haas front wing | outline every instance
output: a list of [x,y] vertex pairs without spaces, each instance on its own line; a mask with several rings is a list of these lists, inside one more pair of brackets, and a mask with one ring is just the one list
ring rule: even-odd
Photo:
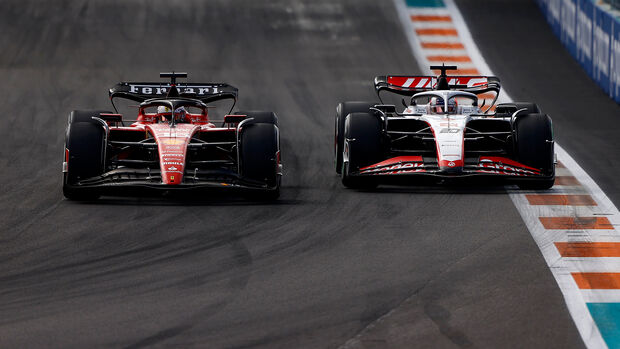
[[482,156],[478,158],[466,159],[459,164],[454,161],[448,161],[445,169],[439,168],[437,158],[432,157],[414,156],[397,156],[372,165],[361,168],[352,175],[368,176],[370,175],[377,176],[410,175],[418,174],[445,177],[454,177],[484,175],[491,176],[520,177],[530,177],[539,178],[544,177],[540,170],[524,165],[508,158],[495,156],[491,157]]

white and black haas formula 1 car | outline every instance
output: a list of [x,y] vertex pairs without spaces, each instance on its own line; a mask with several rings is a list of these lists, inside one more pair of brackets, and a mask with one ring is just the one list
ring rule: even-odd
[[[176,78],[186,78],[187,73],[160,73],[161,78],[170,78],[170,82],[154,83],[141,83],[121,82],[108,91],[116,113],[98,110],[75,110],[70,113],[66,133],[63,169],[64,174],[63,193],[69,199],[94,199],[105,193],[147,188],[169,190],[208,188],[240,189],[246,192],[253,192],[270,199],[278,197],[282,172],[278,123],[277,117],[274,112],[256,111],[238,112],[230,114],[237,99],[239,89],[224,83],[177,83]],[[210,103],[226,99],[232,101],[232,107],[217,127],[209,117]],[[136,116],[127,121],[118,111],[115,102],[117,97],[139,103]]]
[[[502,182],[516,183],[522,189],[547,189],[553,186],[555,177],[555,158],[551,117],[542,113],[535,103],[505,103],[497,105],[494,113],[490,113],[500,91],[499,78],[487,76],[447,76],[445,71],[457,69],[453,66],[434,66],[430,68],[441,71],[440,76],[379,76],[375,78],[375,87],[380,100],[382,90],[407,97],[408,101],[403,98],[404,111],[397,112],[395,105],[367,102],[341,102],[337,108],[335,126],[335,157],[336,171],[340,174],[344,185],[351,188],[372,188],[380,183],[419,184],[420,176],[435,177],[442,180],[469,177],[495,178]],[[482,96],[494,96],[493,101],[483,114],[484,102],[478,105]]]

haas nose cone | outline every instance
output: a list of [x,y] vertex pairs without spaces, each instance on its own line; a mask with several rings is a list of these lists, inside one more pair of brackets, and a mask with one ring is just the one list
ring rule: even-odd
[[464,162],[463,159],[463,151],[464,135],[463,131],[464,125],[464,120],[452,120],[448,121],[441,120],[441,121],[431,122],[435,136],[438,164],[440,170],[449,173],[459,173],[463,171]]
[[442,171],[449,173],[461,173],[463,170],[463,161],[458,160],[456,161],[442,160],[439,165],[439,169]]

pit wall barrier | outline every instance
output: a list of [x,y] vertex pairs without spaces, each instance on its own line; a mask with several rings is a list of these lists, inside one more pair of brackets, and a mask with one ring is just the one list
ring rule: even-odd
[[553,30],[567,49],[594,81],[612,98],[620,104],[620,19],[614,14],[591,0],[537,0],[542,11]]

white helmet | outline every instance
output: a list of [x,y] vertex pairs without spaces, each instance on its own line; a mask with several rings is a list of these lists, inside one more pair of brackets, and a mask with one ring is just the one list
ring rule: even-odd
[[441,97],[432,97],[429,104],[430,108],[430,112],[433,114],[443,114],[444,112],[444,99]]
[[157,112],[158,116],[162,116],[166,114],[170,114],[171,110],[169,107],[165,106],[158,106],[157,108]]
[[448,114],[456,114],[458,111],[458,104],[456,98],[450,98],[449,100],[448,98],[448,103],[447,110]]

